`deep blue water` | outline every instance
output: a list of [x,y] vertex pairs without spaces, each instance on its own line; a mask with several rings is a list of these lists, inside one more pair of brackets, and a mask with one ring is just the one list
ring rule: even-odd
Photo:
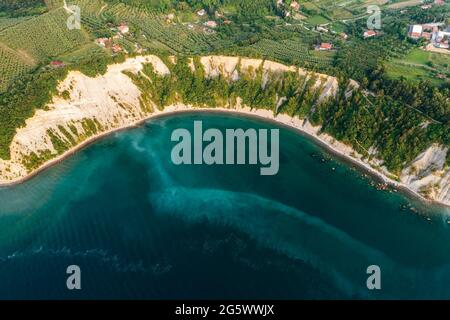
[[[450,210],[421,203],[402,194],[375,190],[371,178],[323,150],[306,137],[285,127],[280,129],[280,170],[277,176],[259,176],[259,166],[175,166],[170,160],[172,130],[178,128],[192,129],[194,120],[203,120],[204,128],[276,128],[275,124],[231,115],[202,113],[177,115],[152,120],[138,128],[114,134],[93,144],[23,184],[0,189],[0,298],[277,298],[450,298]],[[66,267],[73,264],[81,267],[82,291],[69,291],[66,287]],[[371,291],[366,288],[366,267],[373,264],[381,267],[381,290]],[[415,207],[418,213],[401,207]]]

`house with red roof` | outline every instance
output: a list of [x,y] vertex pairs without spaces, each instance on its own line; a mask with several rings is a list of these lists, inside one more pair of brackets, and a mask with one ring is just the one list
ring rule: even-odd
[[56,60],[55,61],[51,61],[50,65],[55,68],[61,68],[65,67],[65,65],[62,61]]
[[331,50],[332,48],[332,44],[330,43],[321,43],[321,44],[318,48],[318,50],[325,51]]
[[369,30],[365,31],[363,35],[364,39],[366,39],[370,37],[376,36],[377,34],[377,32],[373,30]]

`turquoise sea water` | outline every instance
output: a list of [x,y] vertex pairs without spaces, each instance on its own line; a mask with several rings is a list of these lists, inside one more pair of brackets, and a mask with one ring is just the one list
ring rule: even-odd
[[[114,134],[95,143],[23,184],[0,189],[0,298],[274,298],[278,299],[293,298],[450,298],[450,209],[423,204],[402,194],[376,190],[371,178],[323,150],[306,137],[285,127],[280,130],[280,170],[277,176],[259,176],[259,166],[174,166],[170,160],[172,130],[178,128],[192,129],[194,120],[203,120],[203,128],[276,128],[275,124],[228,114],[197,113],[171,116],[152,120],[138,128]],[[82,291],[69,291],[66,287],[66,267],[73,264],[79,265],[82,273]],[[374,264],[381,267],[381,290],[371,291],[366,288],[366,267]]]

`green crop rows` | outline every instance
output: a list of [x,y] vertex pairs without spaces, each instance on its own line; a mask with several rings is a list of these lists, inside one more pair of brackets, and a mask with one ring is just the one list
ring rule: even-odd
[[35,62],[39,62],[47,60],[47,59],[72,50],[89,41],[89,37],[80,30],[69,30],[67,26],[67,20],[68,16],[63,8],[61,8],[26,21],[20,24],[7,29],[0,32],[0,42],[12,49],[25,52],[29,55],[31,60]]
[[267,39],[263,39],[251,46],[251,47],[265,57],[272,57],[283,62],[301,65],[314,65],[323,67],[331,65],[333,61],[331,57],[322,57],[312,54],[308,44],[298,40],[291,40],[275,41]]
[[26,72],[32,68],[32,66],[26,63],[20,59],[20,57],[12,51],[8,49],[2,48],[0,46],[0,72],[1,76],[0,81],[0,93],[6,90],[8,85],[13,79],[22,74]]

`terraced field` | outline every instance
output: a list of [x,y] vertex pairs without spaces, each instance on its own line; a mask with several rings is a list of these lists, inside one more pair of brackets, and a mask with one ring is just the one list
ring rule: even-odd
[[0,81],[0,93],[6,90],[9,84],[13,80],[17,77],[25,73],[33,68],[33,63],[27,61],[16,53],[10,49],[5,47],[0,44],[0,72],[1,76]]
[[66,12],[62,7],[39,16],[35,17],[12,19],[4,19],[0,20],[0,73],[2,77],[0,81],[0,93],[5,90],[12,80],[41,64],[45,64],[50,60],[60,55],[74,50],[90,42],[91,40],[88,34],[82,30],[69,30],[67,27],[67,20],[68,16]]
[[45,61],[47,59],[72,50],[89,41],[89,37],[81,30],[69,30],[66,25],[68,16],[64,9],[60,8],[6,29],[0,32],[0,42],[12,49],[24,51],[29,55],[37,62]]
[[0,31],[1,31],[8,28],[20,23],[26,20],[30,19],[30,17],[10,18],[8,17],[0,17]]
[[266,39],[264,39],[251,46],[264,57],[275,57],[275,59],[283,62],[311,66],[320,66],[325,67],[331,65],[333,60],[332,56],[328,55],[322,55],[311,50],[308,43],[297,40],[284,40],[280,42]]
[[109,30],[106,26],[107,22],[113,22],[118,23],[125,22],[139,30],[144,37],[137,39],[133,39],[133,42],[138,42],[145,47],[153,49],[165,49],[175,54],[179,53],[188,54],[198,54],[207,53],[219,49],[229,44],[222,43],[220,38],[215,35],[214,32],[209,32],[202,26],[196,25],[195,27],[180,23],[174,24],[168,23],[162,15],[142,9],[128,6],[122,3],[105,5],[105,3],[99,0],[88,1],[86,0],[80,0],[75,2],[80,6],[83,13],[82,19],[85,26],[91,33],[106,32]]

